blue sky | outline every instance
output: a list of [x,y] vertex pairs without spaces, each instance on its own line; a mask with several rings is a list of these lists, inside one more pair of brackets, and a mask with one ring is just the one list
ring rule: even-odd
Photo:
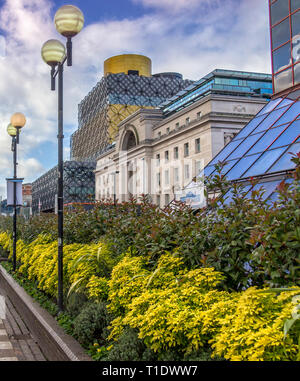
[[74,67],[65,69],[65,98],[64,102],[65,138],[65,159],[69,159],[69,137],[77,128],[77,115],[78,105],[83,98],[102,77],[104,60],[110,56],[126,53],[144,54],[152,58],[153,72],[174,71],[182,73],[185,78],[197,80],[217,68],[264,72],[270,73],[270,54],[268,24],[268,0],[69,0],[0,0],[0,196],[5,197],[5,178],[12,175],[11,160],[10,139],[5,132],[11,115],[18,110],[27,116],[27,124],[22,132],[19,148],[19,175],[25,178],[26,183],[33,181],[57,163],[57,94],[49,91],[49,68],[41,61],[40,52],[42,44],[51,37],[65,41],[56,31],[53,24],[53,18],[57,9],[62,5],[71,3],[81,8],[85,16],[85,28],[74,40]]

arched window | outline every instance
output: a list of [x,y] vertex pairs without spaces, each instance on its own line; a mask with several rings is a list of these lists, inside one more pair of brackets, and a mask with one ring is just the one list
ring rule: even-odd
[[135,134],[131,131],[127,131],[124,138],[123,143],[122,149],[125,151],[130,150],[128,149],[134,148],[137,144],[136,138]]

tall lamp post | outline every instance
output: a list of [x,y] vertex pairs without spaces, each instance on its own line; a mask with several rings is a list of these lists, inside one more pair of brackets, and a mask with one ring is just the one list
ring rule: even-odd
[[17,194],[16,190],[17,182],[17,146],[19,143],[19,137],[21,129],[25,126],[26,122],[25,116],[21,113],[14,113],[11,118],[11,123],[8,125],[7,130],[8,134],[12,137],[12,141],[13,163],[14,168],[13,183],[13,206],[14,210],[13,217],[13,271],[17,270],[16,269],[16,253],[17,231]]
[[58,306],[60,311],[64,310],[63,301],[63,204],[64,206],[63,197],[63,125],[63,68],[66,61],[68,66],[72,66],[72,38],[78,34],[82,30],[84,23],[84,17],[81,11],[77,7],[70,5],[65,5],[58,10],[55,15],[54,21],[57,31],[63,36],[67,38],[66,48],[59,40],[49,40],[44,43],[41,52],[43,60],[51,67],[51,90],[55,92],[55,79],[58,75],[58,164],[58,186],[57,191],[58,203],[58,291]]

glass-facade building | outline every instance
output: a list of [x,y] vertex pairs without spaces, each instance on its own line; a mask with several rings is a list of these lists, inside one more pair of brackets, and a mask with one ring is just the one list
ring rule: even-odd
[[[64,179],[64,205],[73,204],[77,203],[81,204],[89,202],[94,202],[95,198],[95,177],[94,172],[96,167],[96,163],[91,161],[87,162],[65,161],[64,164],[64,171],[63,175]],[[56,166],[32,183],[32,211],[34,215],[40,212],[54,213],[56,208],[57,182],[58,170]]]
[[267,98],[271,97],[273,93],[272,80],[272,76],[268,74],[227,70],[217,69],[192,84],[178,93],[173,97],[162,103],[159,107],[163,112],[164,116],[166,117],[187,107],[195,102],[211,93],[239,96],[247,96],[252,97],[256,95]]
[[[292,155],[300,151],[300,91],[294,91],[282,97],[270,101],[244,128],[204,169],[204,176],[212,175],[216,172],[215,165],[219,162],[226,163],[222,169],[222,173],[230,180],[248,181],[253,177],[262,177],[262,181],[257,185],[265,188],[264,198],[275,197],[276,188],[285,177],[286,173],[294,169],[296,164],[291,161]],[[249,193],[252,187],[248,185]],[[230,194],[228,199],[230,202]]]
[[300,0],[269,0],[270,16],[271,42],[274,92],[277,93],[296,85],[300,85]]
[[[222,173],[229,180],[244,183],[244,190],[248,192],[245,197],[251,194],[252,190],[263,186],[264,192],[263,198],[272,201],[276,200],[278,196],[277,187],[283,180],[290,181],[289,176],[293,171],[296,164],[291,160],[294,154],[300,153],[300,0],[269,0],[271,39],[273,76],[274,95],[268,104],[216,155],[199,176],[213,176],[216,171],[215,164],[223,163]],[[203,186],[199,191],[199,185],[195,182],[191,182],[183,193],[182,201],[193,198],[199,200],[198,204],[194,203],[195,207],[202,207],[205,203],[203,196]],[[257,186],[250,185],[252,178],[258,180]],[[227,202],[231,202],[231,192],[226,193]]]
[[141,108],[154,108],[158,106],[168,98],[173,96],[183,89],[190,85],[192,81],[183,79],[181,74],[177,73],[159,73],[148,77],[137,74],[114,73],[106,75],[79,104],[78,117],[79,128],[71,135],[71,160],[96,160],[99,155],[106,151],[109,146],[113,143],[118,132],[118,126],[120,122]]

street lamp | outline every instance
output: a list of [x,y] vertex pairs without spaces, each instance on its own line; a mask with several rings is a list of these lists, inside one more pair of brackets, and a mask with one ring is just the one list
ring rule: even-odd
[[14,113],[11,118],[11,123],[8,125],[7,130],[8,134],[12,137],[12,141],[13,163],[14,167],[13,186],[13,206],[14,210],[13,219],[13,271],[17,270],[16,269],[16,253],[17,231],[17,198],[16,194],[17,178],[17,146],[19,143],[19,136],[21,129],[25,126],[26,122],[25,116],[21,113]]
[[63,68],[66,61],[68,66],[72,66],[72,38],[78,34],[82,30],[84,23],[84,17],[80,9],[71,5],[64,5],[55,13],[54,21],[57,31],[63,36],[67,38],[66,48],[59,40],[49,40],[43,45],[41,53],[43,59],[51,68],[51,90],[55,91],[55,79],[58,75],[58,163],[58,187],[57,191],[58,217],[58,307],[61,312],[63,308],[63,223],[63,137]]

